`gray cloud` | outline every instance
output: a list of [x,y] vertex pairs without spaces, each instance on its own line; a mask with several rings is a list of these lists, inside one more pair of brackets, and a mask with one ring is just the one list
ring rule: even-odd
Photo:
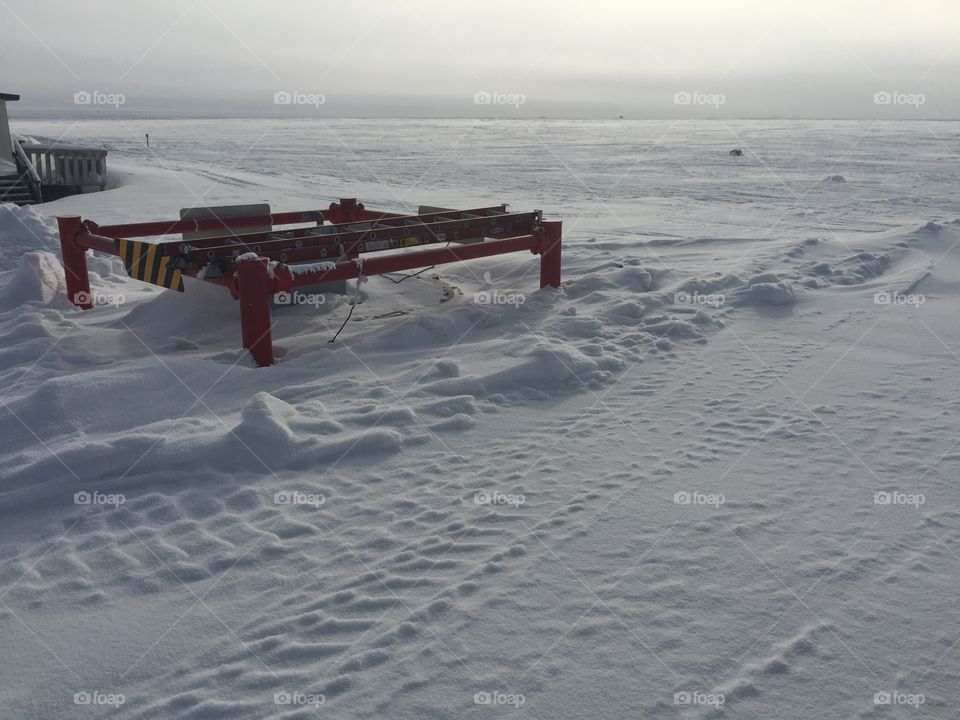
[[[138,0],[77,3],[72,0],[3,0],[0,4],[0,60],[8,71],[2,90],[22,93],[23,100],[13,113],[36,111],[96,112],[98,108],[76,107],[71,100],[78,90],[125,94],[124,112],[212,113],[246,115],[306,114],[339,115],[589,116],[676,117],[960,117],[960,97],[954,80],[960,67],[960,5],[952,1],[817,0],[801,3],[748,0],[675,0],[658,4],[612,0],[568,4],[531,0],[450,3],[437,0],[373,0],[333,4],[294,0],[172,0],[162,3]],[[324,96],[323,106],[274,105],[274,94],[284,91]],[[475,105],[474,94],[481,91],[525,98],[523,103]],[[685,92],[696,98],[723,96],[724,103],[675,103],[675,95]],[[876,104],[876,93],[890,93],[892,102]],[[922,105],[897,100],[922,95]]]

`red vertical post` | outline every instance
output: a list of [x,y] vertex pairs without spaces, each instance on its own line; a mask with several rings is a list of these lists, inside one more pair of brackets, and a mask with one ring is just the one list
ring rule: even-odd
[[86,249],[77,242],[76,237],[82,230],[82,219],[78,216],[61,216],[57,217],[60,237],[62,258],[64,267],[68,299],[77,306],[83,309],[89,309],[93,307],[86,258]]
[[267,258],[258,258],[254,260],[238,262],[237,265],[243,346],[249,351],[259,367],[271,366],[273,360],[270,306],[270,298],[272,291],[272,284],[268,275]]
[[549,287],[560,287],[561,281],[561,251],[562,221],[543,221],[543,227],[540,231],[540,253],[541,257],[540,278],[541,288]]
[[362,220],[365,209],[364,203],[358,203],[356,198],[341,198],[339,203],[331,203],[326,217],[331,223],[336,224],[347,223]]
[[357,202],[356,198],[341,198],[339,204],[344,217],[343,222],[349,222],[359,219],[357,216]]

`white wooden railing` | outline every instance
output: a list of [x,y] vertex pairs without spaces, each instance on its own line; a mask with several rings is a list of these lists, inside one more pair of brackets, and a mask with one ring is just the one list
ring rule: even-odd
[[22,145],[17,138],[12,138],[13,142],[14,156],[19,174],[24,180],[30,192],[32,199],[37,203],[42,202],[42,181],[33,164],[27,156],[23,149]]
[[42,185],[70,186],[86,192],[106,189],[106,149],[65,145],[21,144],[22,149],[39,177]]

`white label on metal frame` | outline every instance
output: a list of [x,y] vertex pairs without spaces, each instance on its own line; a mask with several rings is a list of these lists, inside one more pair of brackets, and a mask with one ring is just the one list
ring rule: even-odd
[[391,240],[381,240],[379,241],[374,241],[365,243],[362,249],[365,252],[370,252],[388,249],[391,247]]

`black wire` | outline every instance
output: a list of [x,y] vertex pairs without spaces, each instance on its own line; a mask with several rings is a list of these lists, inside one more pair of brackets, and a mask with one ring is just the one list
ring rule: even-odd
[[[388,274],[382,275],[395,284],[400,284],[405,280],[411,278],[416,277],[425,272],[433,269],[437,266],[431,266],[422,269],[414,273],[403,275],[399,280],[395,279]],[[347,316],[343,323],[335,335],[327,343],[333,343],[348,323],[351,317],[356,304],[356,303],[350,305],[351,306]],[[447,241],[445,246],[447,249],[452,241]]]
[[327,343],[333,343],[345,327],[349,321],[355,308],[357,303],[352,303],[350,309],[346,318],[343,322],[339,329],[333,337]]
[[435,269],[435,266],[429,266],[431,267],[424,268],[420,270],[415,273],[403,275],[398,281],[389,275],[391,274],[384,274],[384,278],[385,277],[395,284],[399,284],[405,280],[411,278],[416,277],[424,272],[430,270]]

